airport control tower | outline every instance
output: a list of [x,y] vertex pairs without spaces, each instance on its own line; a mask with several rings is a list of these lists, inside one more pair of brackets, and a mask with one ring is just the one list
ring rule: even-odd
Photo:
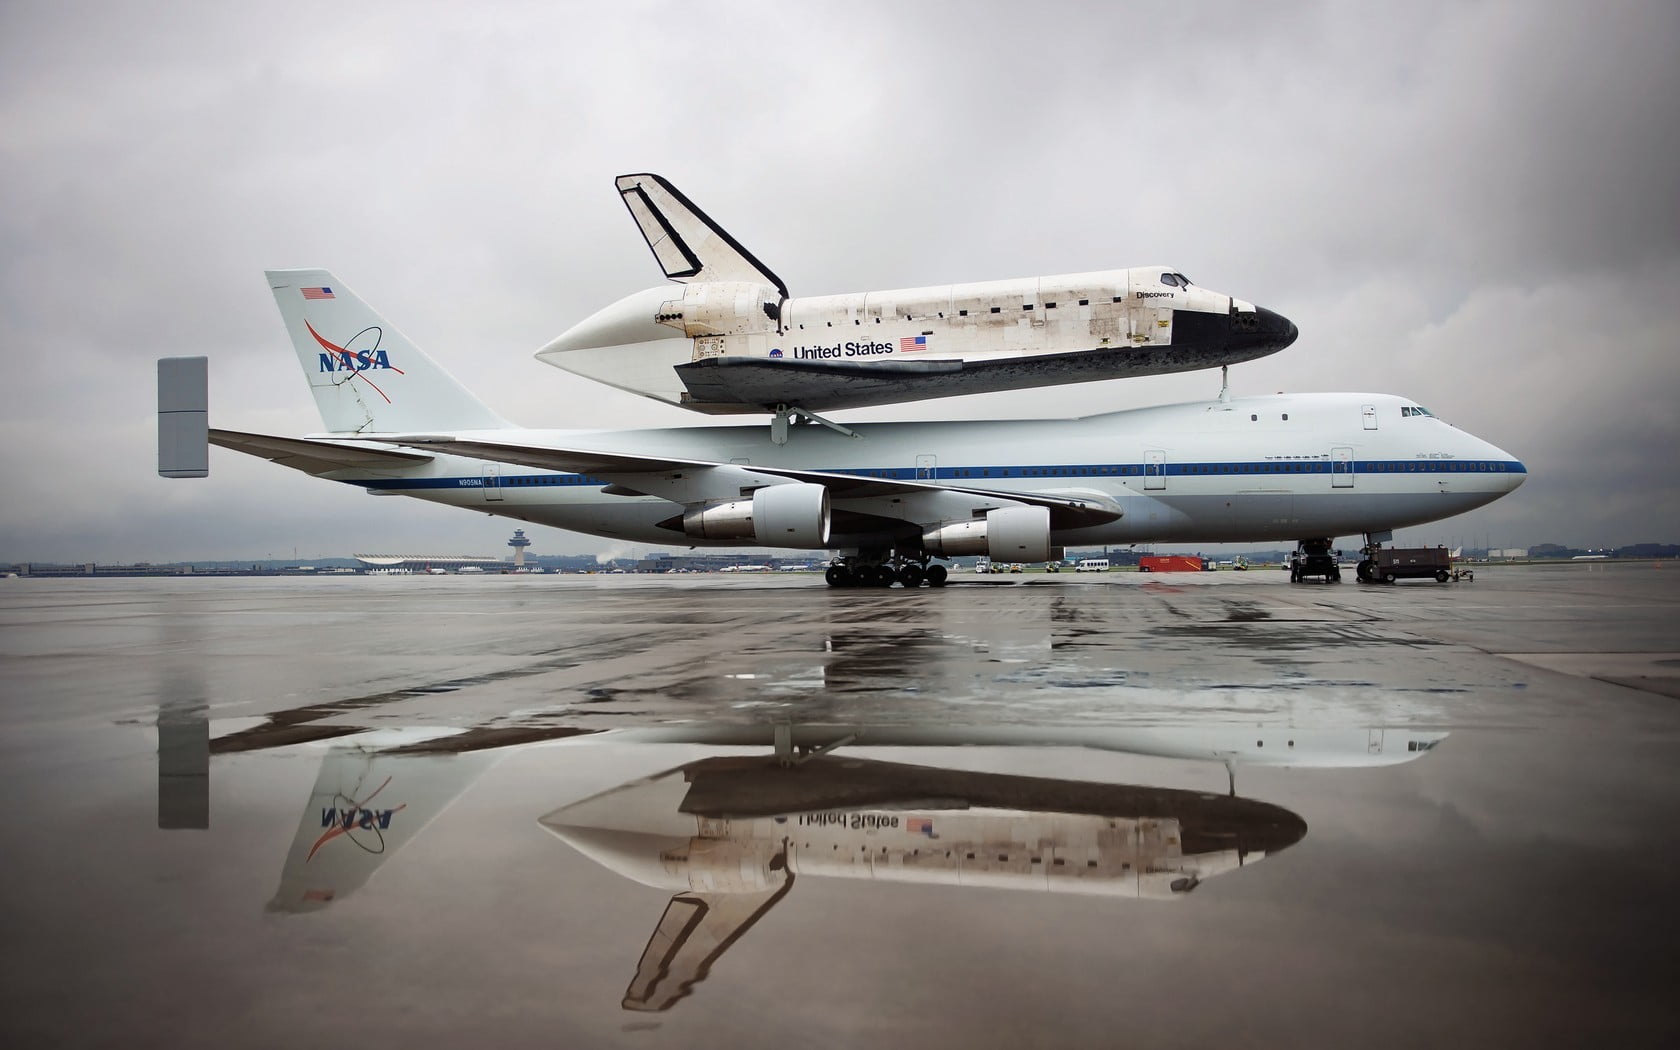
[[512,538],[506,544],[515,549],[514,560],[513,564],[516,569],[523,568],[525,564],[525,549],[531,545],[531,541],[525,536],[523,529],[516,529]]

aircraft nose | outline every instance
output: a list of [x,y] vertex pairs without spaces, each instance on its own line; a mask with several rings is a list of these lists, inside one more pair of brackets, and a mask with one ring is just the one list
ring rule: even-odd
[[1258,306],[1252,314],[1233,314],[1233,338],[1257,352],[1274,352],[1288,347],[1298,338],[1299,332],[1297,326],[1287,318],[1277,312]]
[[1516,456],[1484,439],[1475,438],[1480,447],[1473,451],[1472,455],[1487,462],[1482,465],[1484,470],[1491,466],[1496,470],[1493,475],[1495,486],[1501,495],[1515,490],[1527,480],[1527,468]]

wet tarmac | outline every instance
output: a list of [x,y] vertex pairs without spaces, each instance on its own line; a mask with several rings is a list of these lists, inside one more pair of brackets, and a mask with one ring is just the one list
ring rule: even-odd
[[1680,567],[1643,564],[1480,569],[1473,584],[1290,585],[1282,572],[957,578],[945,591],[829,591],[816,577],[441,577],[0,581],[0,663],[5,1045],[746,1046],[1674,1045],[1680,806]]

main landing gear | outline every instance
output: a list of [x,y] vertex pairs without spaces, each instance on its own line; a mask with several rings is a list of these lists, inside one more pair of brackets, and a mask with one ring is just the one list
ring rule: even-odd
[[1392,540],[1392,530],[1365,534],[1365,545],[1361,548],[1362,560],[1356,565],[1356,578],[1359,583],[1394,582],[1392,573],[1388,574],[1386,579],[1379,575],[1378,560],[1383,542]]
[[931,587],[944,587],[949,573],[944,565],[929,564],[927,556],[913,557],[896,555],[872,558],[856,555],[836,559],[825,571],[826,582],[832,587],[890,587],[898,583],[909,589],[919,588],[924,582]]

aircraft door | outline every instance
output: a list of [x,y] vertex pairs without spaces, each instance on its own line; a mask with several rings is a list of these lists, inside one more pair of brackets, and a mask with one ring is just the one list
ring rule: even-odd
[[916,456],[916,471],[915,476],[916,480],[927,481],[937,480],[937,456],[933,454],[925,454]]
[[500,464],[495,462],[487,462],[483,464],[482,475],[482,485],[485,501],[502,501],[504,497],[501,486]]
[[1378,430],[1376,414],[1374,405],[1362,405],[1361,411],[1362,415],[1363,429],[1368,430]]
[[1165,451],[1152,449],[1145,452],[1145,482],[1144,486],[1145,490],[1164,490],[1166,486],[1166,474]]
[[1354,486],[1353,462],[1353,450],[1348,447],[1336,447],[1332,449],[1331,464],[1332,488],[1350,488]]

